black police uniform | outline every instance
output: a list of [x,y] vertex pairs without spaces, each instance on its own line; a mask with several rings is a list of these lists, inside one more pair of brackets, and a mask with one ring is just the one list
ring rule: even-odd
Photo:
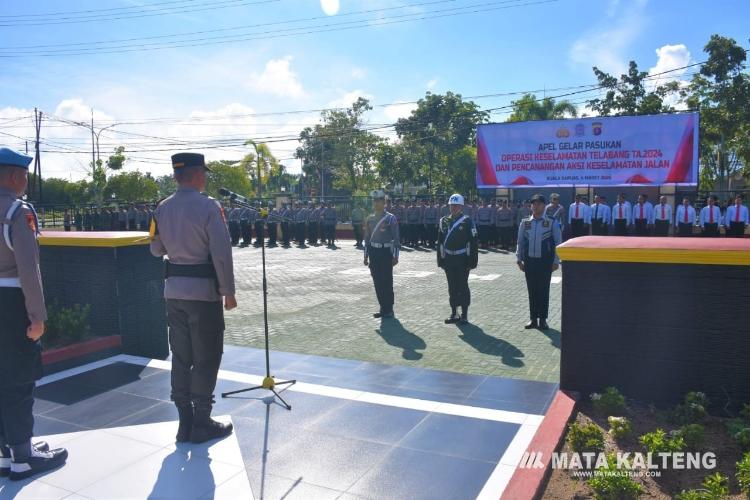
[[445,272],[448,283],[450,305],[452,309],[451,320],[456,318],[456,308],[461,307],[461,316],[462,322],[466,321],[468,309],[471,299],[468,281],[470,270],[476,268],[478,263],[478,252],[477,229],[471,217],[462,213],[456,217],[450,215],[442,218],[439,225],[437,263]]
[[393,289],[393,260],[398,259],[400,247],[400,238],[398,228],[398,223],[394,215],[385,211],[381,214],[375,214],[368,217],[365,224],[365,237],[366,241],[365,252],[365,259],[369,259],[369,268],[373,280],[380,309],[376,317],[393,315],[394,296]]

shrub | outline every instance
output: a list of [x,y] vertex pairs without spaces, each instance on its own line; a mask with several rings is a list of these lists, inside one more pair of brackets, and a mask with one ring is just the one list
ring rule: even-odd
[[594,409],[599,413],[605,415],[618,415],[623,413],[625,409],[625,398],[615,387],[607,387],[602,394],[594,393],[590,396]]
[[703,488],[696,490],[691,490],[683,491],[675,497],[678,500],[717,500],[727,497],[729,493],[728,478],[718,473],[705,477],[702,484]]
[[609,416],[608,419],[608,423],[610,427],[609,432],[615,439],[623,439],[631,434],[632,430],[631,422],[625,417],[621,417]]
[[664,453],[671,453],[683,450],[685,447],[684,439],[680,436],[668,436],[663,429],[657,429],[656,431],[639,436],[639,442],[644,445],[647,451],[653,454]]
[[87,304],[83,306],[76,304],[69,308],[60,306],[56,301],[48,307],[48,319],[46,323],[47,330],[45,335],[46,341],[52,344],[61,343],[71,343],[79,341],[89,335],[89,319],[91,306]]
[[684,403],[676,406],[674,413],[674,419],[681,424],[698,423],[704,420],[708,414],[707,409],[709,405],[709,401],[705,394],[701,392],[689,392],[685,397]]
[[586,482],[594,490],[596,499],[609,500],[623,500],[636,498],[644,492],[642,486],[629,477],[627,471],[618,470],[616,460],[613,456],[607,456],[607,466],[597,468],[594,476]]
[[739,446],[743,451],[750,451],[750,427],[747,427],[734,434],[733,437]]
[[579,425],[576,421],[569,425],[569,430],[567,440],[572,449],[576,452],[597,452],[604,450],[604,438],[602,430],[596,424],[592,423],[584,425]]
[[684,440],[685,445],[688,450],[700,450],[703,448],[705,441],[705,427],[700,424],[687,424],[680,428],[677,434]]
[[740,491],[746,495],[749,500],[750,498],[750,452],[747,452],[739,462],[737,462],[737,470],[736,477],[740,487]]

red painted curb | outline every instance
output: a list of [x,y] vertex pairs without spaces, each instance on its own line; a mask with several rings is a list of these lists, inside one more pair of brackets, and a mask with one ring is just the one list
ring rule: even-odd
[[122,346],[122,340],[120,335],[111,335],[113,336],[101,337],[59,348],[42,352],[42,361],[43,365],[47,365],[83,356],[107,349],[118,347]]
[[547,478],[551,472],[550,466],[552,453],[556,450],[563,438],[568,421],[572,415],[576,402],[576,397],[570,393],[558,391],[543,420],[526,451],[530,452],[541,453],[541,461],[547,465],[542,468],[517,468],[502,495],[501,500],[530,500],[540,497]]

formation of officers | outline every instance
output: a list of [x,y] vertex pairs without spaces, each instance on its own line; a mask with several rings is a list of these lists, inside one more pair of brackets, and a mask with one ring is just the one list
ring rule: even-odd
[[587,235],[646,236],[668,236],[672,234],[676,236],[687,237],[693,236],[697,227],[703,237],[720,237],[723,231],[727,237],[743,237],[750,222],[748,207],[744,205],[742,195],[738,195],[722,210],[715,195],[709,196],[704,207],[697,211],[688,197],[684,197],[674,209],[668,202],[666,196],[661,196],[655,205],[650,202],[647,195],[641,194],[632,205],[625,194],[618,195],[616,202],[610,206],[604,196],[598,194],[590,206],[582,195],[577,195],[574,202],[566,209],[559,203],[559,197],[553,194],[551,198],[552,202],[546,207],[546,215],[556,220],[561,227],[567,227],[570,237]]
[[128,206],[108,207],[97,209],[78,209],[72,210],[66,209],[63,214],[63,225],[66,232],[74,229],[78,231],[148,231],[153,215],[153,209],[151,205],[145,204],[132,204]]

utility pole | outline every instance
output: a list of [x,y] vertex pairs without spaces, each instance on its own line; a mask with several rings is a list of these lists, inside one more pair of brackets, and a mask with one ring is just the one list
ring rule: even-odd
[[[29,195],[33,198],[36,190],[38,189],[38,199],[34,200],[40,204],[43,202],[41,166],[40,153],[40,132],[42,117],[42,112],[35,108],[34,112],[35,138],[35,148],[34,171],[34,181],[30,190]],[[28,142],[26,145],[28,151]]]
[[91,112],[91,126],[92,148],[92,173],[95,173],[97,167],[96,160],[95,143],[94,120],[94,113],[92,107]]
[[320,167],[321,173],[321,201],[324,196],[324,187],[325,183],[324,176],[325,178],[324,157],[324,144],[322,140],[321,141],[321,169]]

